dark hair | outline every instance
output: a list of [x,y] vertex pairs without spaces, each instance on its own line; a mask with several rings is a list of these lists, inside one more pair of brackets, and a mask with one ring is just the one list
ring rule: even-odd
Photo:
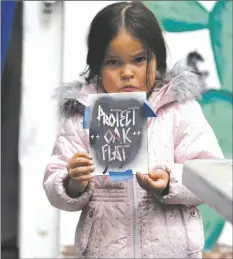
[[[166,71],[166,47],[161,28],[153,13],[140,2],[117,2],[106,7],[96,14],[96,15],[91,23],[87,41],[88,49],[86,62],[88,66],[87,70],[82,74],[86,74],[86,81],[90,81],[100,74],[101,67],[104,59],[106,50],[110,42],[117,34],[123,26],[126,30],[140,41],[146,49],[148,57],[148,63],[151,59],[153,53],[155,55],[157,63],[157,70],[162,78]],[[150,68],[147,63],[147,83],[148,81],[148,71]]]

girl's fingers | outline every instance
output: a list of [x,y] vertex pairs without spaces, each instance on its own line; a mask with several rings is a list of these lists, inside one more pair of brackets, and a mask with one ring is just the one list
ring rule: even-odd
[[136,175],[139,179],[143,179],[143,174],[139,172],[137,172]]
[[142,173],[137,172],[136,175],[136,176],[139,181],[143,181],[143,177]]
[[162,189],[164,186],[165,181],[161,180],[163,179],[156,180],[152,180],[148,175],[147,177],[146,175],[145,180],[153,189]]
[[146,182],[144,178],[146,177],[142,174],[143,173],[137,172],[136,175],[138,183],[140,186],[141,187],[144,189],[145,189],[145,186]]
[[147,175],[144,175],[140,173],[138,173],[136,174],[138,181],[139,185],[144,189],[148,191],[149,190],[160,190],[165,188],[166,186],[166,181],[162,179],[154,180]]
[[77,167],[73,169],[70,169],[69,176],[72,177],[78,177],[82,175],[90,175],[90,172],[91,174],[94,170],[94,167],[92,166],[85,166],[81,167]]
[[90,174],[88,175],[84,175],[73,177],[73,179],[80,182],[84,181],[88,181],[92,179],[93,177],[94,176]]
[[162,169],[156,169],[155,171],[151,172],[148,173],[148,175],[151,179],[156,180],[165,179],[169,178],[169,176],[168,172]]
[[70,161],[69,166],[69,168],[73,169],[77,167],[84,166],[89,166],[93,165],[93,163],[92,159],[91,159],[84,157],[78,157],[74,158]]
[[74,155],[72,158],[83,157],[84,157],[88,159],[92,159],[92,157],[86,152],[79,152],[75,154]]

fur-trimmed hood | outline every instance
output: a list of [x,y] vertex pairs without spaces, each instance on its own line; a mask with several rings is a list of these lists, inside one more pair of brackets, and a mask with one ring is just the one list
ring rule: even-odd
[[[198,76],[187,67],[181,63],[177,63],[174,67],[167,72],[165,76],[164,85],[159,88],[155,88],[148,100],[154,112],[156,112],[163,106],[169,103],[176,102],[182,103],[183,102],[196,99],[201,97],[202,87],[198,79]],[[88,84],[84,83],[75,81],[77,82],[65,84],[56,89],[54,97],[58,102],[59,114],[63,117],[71,117],[76,115],[79,113],[83,114],[84,109],[87,104],[87,98],[88,94],[99,93],[103,93],[102,89],[97,89],[96,83]]]

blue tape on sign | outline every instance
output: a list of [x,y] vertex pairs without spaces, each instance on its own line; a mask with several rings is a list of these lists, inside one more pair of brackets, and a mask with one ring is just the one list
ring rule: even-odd
[[157,117],[157,116],[151,108],[148,102],[146,101],[144,101],[144,105],[146,112],[147,117]]
[[110,180],[114,182],[119,181],[126,181],[132,178],[133,178],[133,172],[130,168],[129,170],[127,170],[124,172],[109,172],[109,174]]
[[89,128],[89,118],[90,108],[89,107],[85,107],[84,111],[83,120],[83,128],[85,129]]
[[14,18],[14,12],[16,4],[16,2],[14,1],[1,1],[1,74],[2,74],[4,66],[7,50],[7,48],[11,33],[11,29]]

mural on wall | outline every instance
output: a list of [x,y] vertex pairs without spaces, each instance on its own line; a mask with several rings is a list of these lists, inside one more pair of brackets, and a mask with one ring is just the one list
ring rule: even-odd
[[[213,71],[209,71],[209,69],[202,69],[198,66],[205,63],[204,53],[191,48],[185,59],[187,65],[191,67],[198,75],[203,91],[201,100],[199,101],[206,118],[212,127],[216,135],[226,158],[232,158],[232,107],[233,103],[232,84],[232,5],[232,1],[216,1],[214,6],[210,12],[197,1],[144,1],[144,3],[157,17],[165,33],[176,33],[183,34],[196,31],[207,30],[209,34],[210,47],[213,54],[213,59],[215,63],[216,73],[220,83],[220,88],[213,85],[208,85],[207,80]],[[224,226],[224,219],[212,209],[206,205],[201,205],[200,208],[203,218],[204,227],[205,231],[206,249],[212,248],[215,244]],[[194,46],[197,39],[193,37]]]
[[[223,151],[225,156],[231,158],[232,154],[232,101],[233,97],[232,92],[232,1],[216,1],[215,5],[209,13],[198,1],[144,1],[144,3],[156,16],[165,32],[176,33],[186,33],[192,31],[196,31],[205,29],[209,31],[209,35],[217,73],[221,86],[217,91],[215,86],[209,86],[206,84],[206,80],[209,75],[209,71],[200,71],[198,68],[198,63],[203,63],[204,61],[203,54],[191,49],[186,58],[186,62],[199,73],[200,83],[203,87],[203,98],[200,103],[207,119],[213,128]],[[195,38],[193,40],[195,43]]]

